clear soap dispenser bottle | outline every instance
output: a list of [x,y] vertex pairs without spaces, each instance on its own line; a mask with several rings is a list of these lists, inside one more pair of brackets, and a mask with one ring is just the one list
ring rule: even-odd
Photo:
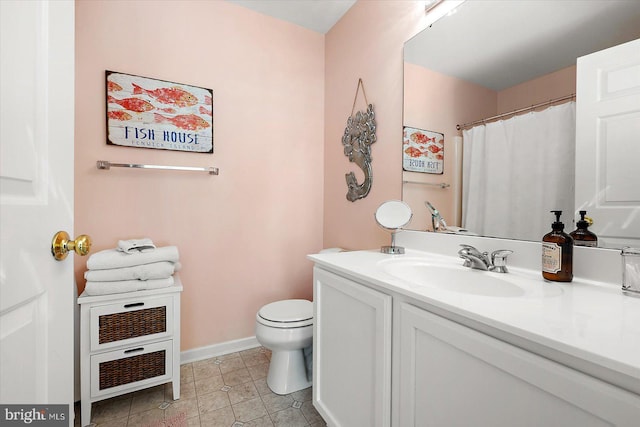
[[573,247],[574,243],[572,237],[564,232],[564,224],[560,221],[560,217],[563,211],[550,211],[556,215],[556,220],[552,225],[552,231],[543,237],[542,248],[542,275],[545,280],[560,282],[571,282],[573,277],[572,269]]
[[578,212],[582,218],[577,222],[577,229],[569,233],[574,240],[574,245],[579,246],[597,247],[597,236],[587,228],[590,224],[589,221],[585,220],[586,211],[582,210]]

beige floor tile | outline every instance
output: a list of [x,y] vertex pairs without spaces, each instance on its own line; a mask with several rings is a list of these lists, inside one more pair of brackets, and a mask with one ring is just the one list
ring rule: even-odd
[[241,353],[241,357],[247,367],[268,363],[269,363],[269,360],[265,354],[260,352],[256,352],[254,353],[249,353],[245,354]]
[[260,397],[253,399],[245,401],[232,405],[233,411],[235,415],[236,420],[243,422],[246,422],[260,418],[268,415],[265,407]]
[[313,388],[309,387],[308,388],[295,392],[291,393],[291,395],[294,399],[294,400],[302,402],[311,401],[312,399],[312,389]]
[[226,385],[233,386],[244,383],[252,381],[252,379],[247,368],[240,369],[225,373],[224,372],[222,376]]
[[198,403],[199,412],[201,417],[212,411],[231,405],[228,396],[226,392],[220,391],[216,391],[200,396],[199,394],[197,399]]
[[[181,382],[180,387],[180,399],[190,399],[196,397],[196,393],[195,382],[185,383]],[[173,388],[172,383],[166,383],[165,386],[165,401],[173,401]]]
[[255,385],[257,390],[260,395],[265,395],[274,393],[269,389],[269,388],[266,382],[266,377],[254,381],[254,385]]
[[183,412],[186,414],[186,418],[199,417],[199,411],[198,402],[195,397],[190,399],[182,399],[172,402],[165,410],[165,418],[169,418],[177,415]]
[[[126,426],[128,421],[128,417],[123,417],[125,418],[122,418],[110,420],[103,422],[97,423],[97,427],[122,427]],[[78,425],[80,425],[80,422],[78,422]]]
[[244,401],[260,397],[253,382],[248,382],[234,386],[228,391],[228,395],[232,405]]
[[129,417],[127,427],[142,427],[148,424],[160,421],[164,419],[164,410],[157,408],[150,410],[133,414]]
[[302,413],[305,417],[309,424],[320,423],[324,423],[324,421],[313,405],[311,401],[307,401],[302,404],[300,409]]
[[271,415],[271,417],[275,427],[303,427],[308,426],[308,422],[300,410],[295,408],[289,408],[277,412]]
[[189,364],[185,364],[180,366],[180,379],[181,383],[189,383],[194,381],[193,368],[192,364],[190,362]]
[[218,365],[221,373],[223,374],[240,369],[245,368],[245,365],[241,357],[237,357],[235,358],[225,359]]
[[133,414],[146,411],[157,408],[160,405],[165,401],[164,396],[164,387],[162,386],[159,388],[147,389],[142,392],[136,392],[133,396],[131,404],[130,414]]
[[214,363],[212,359],[207,359],[207,363],[199,362],[193,362],[193,370],[194,378],[196,381],[199,379],[211,377],[220,375],[221,373],[220,369],[218,365]]
[[195,387],[197,396],[204,395],[215,391],[219,391],[225,384],[222,375],[199,379],[195,383]]
[[270,416],[266,415],[268,416],[261,417],[247,422],[245,422],[243,427],[273,427],[273,423],[271,420]]
[[[201,422],[199,416],[198,417],[194,417],[190,418],[187,419],[187,427],[201,427]],[[206,427],[206,425],[202,425],[205,427]]]
[[97,424],[119,418],[128,417],[131,405],[131,396],[119,399],[115,398],[97,402],[92,405],[91,417],[91,421]]
[[263,395],[261,397],[268,412],[270,414],[283,410],[283,409],[291,407],[294,401],[293,397],[290,395],[278,395],[274,393]]
[[208,413],[200,416],[200,422],[202,427],[230,427],[235,421],[235,416],[232,408],[229,406]]
[[236,358],[240,358],[240,356],[239,352],[232,352],[234,353],[230,353],[223,355],[217,356],[213,359],[222,360],[220,361]]
[[254,381],[262,378],[266,378],[268,373],[269,366],[269,362],[267,360],[267,363],[259,364],[257,365],[247,366],[247,370],[248,370],[251,376]]

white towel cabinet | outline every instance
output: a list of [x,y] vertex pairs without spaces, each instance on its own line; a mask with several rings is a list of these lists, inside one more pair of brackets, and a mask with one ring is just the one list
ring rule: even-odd
[[180,299],[182,288],[180,280],[176,275],[174,285],[165,288],[107,295],[91,296],[84,293],[77,298],[80,309],[80,359],[81,393],[81,422],[84,427],[91,423],[91,406],[94,402],[157,385],[172,382],[173,400],[180,398]]

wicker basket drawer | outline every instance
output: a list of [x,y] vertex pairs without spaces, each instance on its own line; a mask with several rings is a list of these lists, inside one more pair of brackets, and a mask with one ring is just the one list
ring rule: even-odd
[[124,392],[129,389],[139,388],[139,386],[158,384],[172,380],[172,370],[173,340],[167,340],[159,342],[103,353],[91,356],[91,396],[96,397],[104,394]]
[[160,339],[172,336],[173,314],[173,297],[149,297],[135,300],[130,300],[117,303],[93,307],[91,309],[91,351],[102,350],[122,346],[127,346],[153,339]]

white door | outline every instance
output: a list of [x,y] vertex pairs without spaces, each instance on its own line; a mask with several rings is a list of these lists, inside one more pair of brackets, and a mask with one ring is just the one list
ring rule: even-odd
[[589,228],[599,237],[599,246],[616,247],[640,245],[640,145],[640,39],[579,58],[577,62],[576,152],[576,211],[585,210],[595,223]]
[[73,234],[74,101],[74,1],[14,1],[0,0],[0,7],[0,321],[0,404],[70,404],[69,422],[73,426],[73,310],[74,306],[73,255],[62,261],[55,261],[51,253],[51,242],[55,231],[64,230]]

